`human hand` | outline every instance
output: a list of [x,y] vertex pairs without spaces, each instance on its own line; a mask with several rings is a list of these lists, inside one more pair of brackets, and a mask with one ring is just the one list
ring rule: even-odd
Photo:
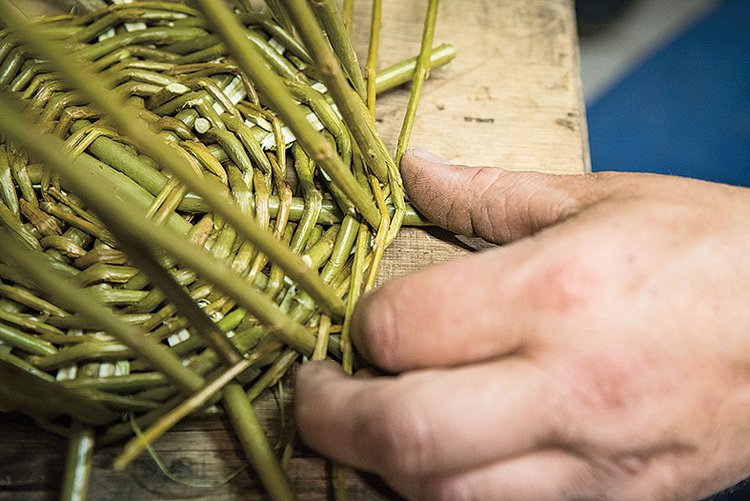
[[396,377],[350,378],[329,363],[308,363],[300,369],[297,385],[296,419],[305,442],[327,456],[377,474],[406,498],[431,500],[502,499],[525,500],[696,500],[750,476],[750,190],[663,176],[613,173],[567,176],[443,165],[410,155],[403,160],[403,176],[410,199],[429,219],[450,230],[507,245],[395,279],[362,299],[352,319],[352,338],[363,357]]

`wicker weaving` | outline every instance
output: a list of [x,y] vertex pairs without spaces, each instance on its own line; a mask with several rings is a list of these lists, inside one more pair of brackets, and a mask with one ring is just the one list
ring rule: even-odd
[[[445,46],[365,79],[346,35],[346,28],[331,2],[269,1],[269,9],[257,11],[247,2],[236,2],[231,12],[221,2],[196,2],[198,9],[172,2],[140,2],[119,4],[81,14],[35,19],[29,25],[4,1],[1,20],[10,27],[0,34],[0,79],[4,136],[0,149],[0,406],[29,414],[48,427],[65,433],[71,426],[95,427],[102,445],[125,438],[141,427],[147,431],[127,448],[120,467],[183,416],[221,402],[242,438],[253,419],[251,401],[279,380],[302,357],[338,359],[350,373],[358,363],[348,341],[347,318],[361,293],[373,286],[381,254],[403,223],[420,224],[420,218],[405,203],[396,161],[376,134],[372,112],[375,94],[416,78],[417,92],[429,66],[444,64],[454,53]],[[272,497],[283,498],[286,491],[277,465],[253,463]],[[399,146],[403,154],[412,108]],[[424,43],[431,45],[429,14]],[[225,15],[232,15],[232,26],[222,23]],[[335,64],[320,61],[335,54]]]

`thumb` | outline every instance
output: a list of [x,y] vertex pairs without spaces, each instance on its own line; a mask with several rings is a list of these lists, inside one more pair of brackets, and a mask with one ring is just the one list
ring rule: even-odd
[[451,164],[430,153],[410,150],[404,157],[401,166],[405,189],[412,203],[431,221],[444,228],[466,236],[478,236],[493,243],[505,243],[527,236],[567,218],[595,199],[604,198],[605,192],[595,194],[595,184],[589,176],[557,175],[526,171],[511,171],[494,167],[470,167]]

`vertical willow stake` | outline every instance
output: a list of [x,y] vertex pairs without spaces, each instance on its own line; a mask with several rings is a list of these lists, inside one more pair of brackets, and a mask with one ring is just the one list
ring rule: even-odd
[[275,501],[288,501],[296,499],[291,489],[286,474],[281,468],[266,437],[258,419],[246,395],[241,386],[232,384],[224,390],[224,404],[227,408],[231,421],[237,422],[235,426],[241,446],[250,460],[254,469],[258,474],[270,498]]
[[[376,118],[377,76],[377,68],[380,34],[382,19],[382,0],[373,0],[367,65],[365,71],[367,79],[367,95],[366,100],[368,108],[373,118]],[[383,196],[382,189],[376,178],[370,175],[370,181],[377,205],[382,214],[381,224],[377,231],[373,246],[373,257],[365,285],[365,290],[371,289],[374,285],[379,268],[387,243],[387,238],[391,224],[391,217],[387,210],[387,206]],[[396,210],[400,209],[401,196],[397,195],[395,201]],[[397,219],[397,225],[401,222]]]
[[375,104],[377,92],[377,66],[379,46],[380,33],[382,22],[382,0],[373,0],[372,13],[370,31],[370,40],[368,52],[368,58],[365,71],[367,86],[366,102],[371,113],[375,118]]
[[347,34],[351,36],[353,29],[353,24],[354,4],[355,4],[354,0],[343,0],[342,18]]
[[[424,24],[420,53],[417,59],[410,97],[399,137],[395,156],[396,164],[400,166],[411,136],[422,87],[430,68],[431,51],[437,19],[439,0],[430,0]],[[405,206],[398,203],[401,197],[397,197],[395,201],[395,209],[392,226],[387,237],[387,243],[392,242],[396,235],[405,215]],[[403,189],[400,183],[391,183],[392,192]]]
[[92,463],[92,458],[95,434],[93,429],[74,421],[71,427],[69,436],[64,478],[60,496],[60,501],[83,501],[87,499]]
[[423,84],[429,72],[430,66],[430,58],[437,17],[439,0],[430,0],[424,24],[421,46],[412,83],[412,87],[410,97],[399,137],[395,156],[397,165],[400,165],[409,142],[415,119]]

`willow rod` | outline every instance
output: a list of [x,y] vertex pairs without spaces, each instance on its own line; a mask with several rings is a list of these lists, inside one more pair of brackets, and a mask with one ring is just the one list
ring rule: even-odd
[[85,501],[87,497],[92,466],[92,459],[95,442],[95,433],[93,428],[74,421],[71,426],[67,452],[65,472],[60,497],[60,501]]
[[256,359],[246,359],[242,358],[237,363],[197,392],[191,396],[171,411],[155,425],[132,439],[114,461],[114,469],[121,472],[135,459],[141,454],[156,440],[189,414],[207,403],[214,394],[220,391],[234,379],[248,369]]
[[7,95],[0,93],[0,115],[6,119],[0,122],[0,128],[26,148],[34,151],[39,158],[57,171],[75,190],[77,194],[86,199],[103,219],[108,218],[108,225],[134,235],[141,241],[148,241],[154,246],[166,250],[180,261],[200,273],[249,311],[280,338],[302,353],[311,354],[314,347],[314,336],[309,329],[292,320],[277,308],[269,298],[249,287],[247,282],[238,276],[223,262],[193,245],[185,245],[183,236],[167,227],[160,227],[146,220],[142,214],[133,216],[134,203],[108,195],[93,179],[90,174],[80,175],[82,164],[76,164],[60,152],[65,150],[62,141],[55,137],[41,132],[24,114]]
[[[395,158],[396,164],[399,168],[411,136],[423,84],[428,75],[430,67],[430,55],[437,19],[439,0],[430,0],[428,6],[424,24],[420,52],[417,58],[412,84],[410,96],[397,143]],[[392,176],[397,180],[390,183],[395,209],[392,224],[386,237],[388,244],[394,240],[402,224],[406,211],[403,194],[403,187],[400,176]]]
[[[309,4],[304,0],[281,0],[288,12],[309,52],[320,68],[322,79],[351,132],[370,170],[383,182],[387,182],[390,170],[394,162],[377,132],[374,120],[366,109],[366,105],[349,84],[334,51],[317,22]],[[376,228],[377,224],[371,226]]]
[[398,165],[399,165],[406,151],[411,136],[422,87],[430,69],[430,56],[436,25],[439,1],[437,0],[430,0],[428,7],[424,25],[420,52],[417,58],[415,71],[412,83],[412,89],[398,140],[395,158]]
[[[299,256],[295,255],[269,232],[260,227],[253,219],[248,217],[209,182],[195,176],[190,166],[185,164],[181,156],[174,153],[174,147],[169,145],[149,128],[131,107],[123,104],[119,96],[107,88],[108,77],[93,72],[89,63],[71,58],[60,49],[59,45],[42,31],[30,25],[18,10],[7,0],[0,2],[0,17],[8,26],[18,30],[26,42],[39,54],[48,59],[71,85],[94,102],[140,148],[173,174],[180,182],[202,197],[244,237],[267,255],[316,300],[321,307],[338,317],[342,316],[345,309],[343,302],[321,281],[316,271],[310,268]],[[371,215],[375,224],[379,221],[379,214],[371,200],[359,189],[375,215]],[[233,23],[239,26],[237,21],[223,4],[211,1],[211,5],[224,7]],[[258,62],[258,66],[274,76],[264,63]],[[254,47],[243,38],[245,45],[255,51]],[[361,199],[357,200],[352,199],[353,203],[363,203]],[[260,62],[262,56],[256,54]],[[248,74],[256,74],[252,70]]]
[[223,403],[232,422],[242,447],[270,497],[274,501],[290,501],[296,499],[286,474],[280,465],[257,417],[242,387],[238,384],[230,384],[225,388]]
[[[72,311],[90,318],[94,323],[111,334],[166,375],[185,392],[194,392],[203,386],[203,379],[183,366],[178,358],[165,347],[147,337],[135,327],[126,323],[119,321],[112,311],[100,304],[89,291],[72,284],[53,270],[45,258],[40,253],[27,251],[18,241],[3,230],[0,230],[0,251],[14,262],[41,288],[47,291],[62,305]],[[3,110],[2,116],[8,120],[12,117]],[[34,133],[29,133],[31,141],[37,139]],[[0,111],[3,108],[0,102]]]
[[[320,164],[333,179],[369,223],[376,228],[379,222],[380,215],[371,198],[361,187],[336,152],[332,145],[313,127],[293,100],[283,81],[267,67],[262,57],[254,46],[247,40],[242,27],[236,17],[223,3],[210,0],[194,0],[208,21],[216,30],[241,69],[248,75],[252,75],[254,83],[278,113],[300,142],[310,157]],[[339,316],[344,309],[339,309]]]
[[365,99],[367,91],[366,85],[361,72],[357,55],[352,45],[350,37],[336,6],[332,0],[310,0],[310,1],[341,63],[349,77],[354,88],[361,98]]
[[373,0],[372,5],[372,9],[368,55],[365,72],[366,78],[366,102],[369,110],[375,118],[375,107],[377,92],[377,66],[379,47],[380,34],[382,22],[382,0]]

